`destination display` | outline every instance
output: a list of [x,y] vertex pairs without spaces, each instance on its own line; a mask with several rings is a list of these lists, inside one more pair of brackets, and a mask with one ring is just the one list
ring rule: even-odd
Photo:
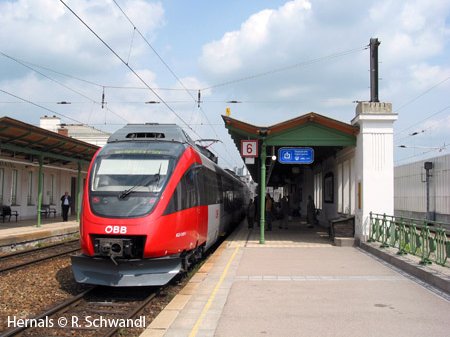
[[310,164],[314,162],[314,149],[307,147],[300,147],[292,148],[284,147],[279,149],[278,154],[278,161],[283,164]]

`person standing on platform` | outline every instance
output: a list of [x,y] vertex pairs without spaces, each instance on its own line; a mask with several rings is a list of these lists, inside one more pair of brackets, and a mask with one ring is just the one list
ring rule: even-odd
[[315,218],[315,213],[316,211],[314,202],[311,195],[308,196],[307,211],[307,216],[308,228],[313,228],[316,221]]
[[265,214],[267,226],[267,229],[268,231],[272,231],[272,209],[273,203],[269,193],[266,194],[265,205]]
[[252,229],[254,225],[255,215],[255,202],[251,199],[247,209],[247,214],[248,228],[251,229]]
[[71,203],[71,198],[67,191],[66,191],[64,195],[61,198],[62,217],[64,222],[67,221],[68,221],[68,213]]
[[289,201],[287,197],[288,196],[283,196],[283,197],[281,200],[281,205],[282,219],[279,227],[280,229],[283,227],[286,229],[288,229],[289,205]]

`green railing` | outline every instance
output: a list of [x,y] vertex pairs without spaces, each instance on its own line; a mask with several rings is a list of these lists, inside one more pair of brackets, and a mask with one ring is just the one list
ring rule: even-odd
[[381,248],[392,247],[398,248],[398,254],[411,254],[421,257],[420,264],[429,264],[433,262],[440,265],[449,267],[450,243],[448,236],[450,236],[450,231],[446,228],[450,228],[450,224],[447,224],[433,221],[396,217],[393,216],[370,213],[370,229],[369,242],[381,242]]

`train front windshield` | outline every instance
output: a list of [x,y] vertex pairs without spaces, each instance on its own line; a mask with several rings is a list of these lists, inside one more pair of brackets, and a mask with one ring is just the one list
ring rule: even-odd
[[137,217],[150,213],[159,199],[160,195],[168,180],[172,171],[176,157],[171,149],[167,150],[144,147],[140,149],[140,144],[133,144],[133,148],[127,148],[132,144],[115,144],[102,150],[97,157],[92,168],[89,187],[90,191],[90,206],[95,215],[109,217]]

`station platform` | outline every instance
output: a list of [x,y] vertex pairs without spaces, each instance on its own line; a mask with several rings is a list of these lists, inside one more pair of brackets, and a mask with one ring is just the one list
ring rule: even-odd
[[[266,244],[259,244],[259,228],[249,230],[243,222],[230,239],[224,242],[141,335],[141,337],[188,337],[315,336],[449,336],[450,294],[435,288],[383,261],[359,247],[341,247],[333,245],[328,238],[328,232],[317,228],[309,229],[304,221],[289,223],[289,230],[278,229],[278,224],[274,222],[273,231],[266,233]],[[450,277],[450,273],[443,277]]]
[[66,237],[78,235],[79,231],[79,224],[76,220],[76,216],[71,216],[67,222],[63,222],[60,217],[55,217],[43,218],[41,222],[41,226],[37,228],[37,220],[33,219],[5,222],[0,222],[0,254],[7,253],[18,249],[30,247],[42,243],[48,243],[61,240]]

